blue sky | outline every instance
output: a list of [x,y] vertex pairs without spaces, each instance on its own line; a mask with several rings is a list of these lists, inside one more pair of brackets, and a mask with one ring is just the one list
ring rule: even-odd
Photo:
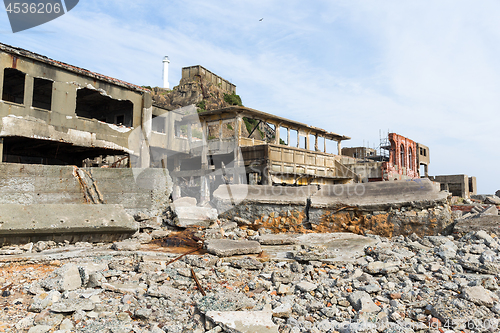
[[12,34],[5,11],[0,11],[0,42],[28,49],[46,56],[139,85],[161,86],[162,82],[162,57],[168,55],[171,61],[169,81],[172,87],[179,82],[182,67],[200,64],[237,85],[237,91],[246,106],[289,118],[352,137],[344,146],[357,146],[367,142],[372,146],[379,142],[379,130],[396,132],[429,146],[431,155],[430,174],[466,174],[478,177],[479,193],[493,193],[500,188],[499,120],[500,98],[500,3],[496,1],[403,1],[317,0],[313,2],[260,0],[249,1],[209,0],[158,1],[154,0],[110,0],[104,1],[82,0],[71,12],[55,20],[27,31]]

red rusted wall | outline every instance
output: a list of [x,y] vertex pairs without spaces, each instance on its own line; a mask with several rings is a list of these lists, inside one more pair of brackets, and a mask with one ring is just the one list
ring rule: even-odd
[[[391,143],[390,157],[389,162],[384,162],[382,168],[384,180],[389,180],[411,178],[419,178],[419,172],[417,164],[417,144],[412,140],[395,133],[389,133],[389,140]],[[401,158],[401,145],[403,145],[403,158]],[[403,171],[403,164],[406,169],[407,170]],[[410,150],[411,152],[411,158],[410,155]]]

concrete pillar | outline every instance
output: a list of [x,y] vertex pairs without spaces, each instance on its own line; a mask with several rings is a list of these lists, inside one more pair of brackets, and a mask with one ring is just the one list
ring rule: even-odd
[[[201,185],[200,188],[200,206],[210,201],[210,189],[208,176],[203,174],[200,178]],[[207,172],[209,168],[208,161],[208,142],[205,142],[202,149],[201,158],[201,169],[203,172]],[[204,120],[202,124],[203,132],[206,139],[208,136],[207,124]]]
[[315,143],[314,147],[315,151],[319,151],[318,139],[318,135],[316,133],[315,138]]
[[261,173],[262,181],[262,185],[272,185],[271,177],[270,173],[270,169],[268,165],[266,165],[262,170],[262,175]]
[[326,137],[322,138],[324,139],[324,153],[328,152],[326,150]]
[[425,177],[429,178],[427,177],[429,177],[428,172],[428,165],[424,165],[424,169]]
[[[181,197],[181,189],[178,182],[179,181],[178,178],[173,188],[172,198],[175,200]],[[179,157],[180,156],[174,155],[174,156],[174,172],[177,172],[181,170],[181,161]],[[166,166],[166,162],[165,160],[165,164]]]
[[33,94],[34,82],[34,78],[30,75],[27,74],[25,77],[25,87],[24,98],[24,102],[23,104],[27,107],[31,107],[32,105]]
[[280,128],[279,124],[274,124],[275,126],[275,144],[280,144]]
[[185,124],[187,125],[187,132],[188,142],[191,143],[192,141],[192,124],[190,123]]
[[306,142],[305,149],[310,150],[310,133],[306,133]]
[[287,145],[290,146],[290,128],[287,128]]
[[339,140],[338,142],[337,140],[338,155],[341,155],[341,140]]
[[297,130],[297,148],[301,147],[300,146],[300,132],[301,131]]
[[223,133],[223,127],[222,129],[223,124],[222,120],[223,119],[219,120],[219,141],[222,141]]
[[4,162],[3,161],[3,138],[0,138],[0,163]]
[[142,119],[141,130],[143,136],[141,144],[140,168],[150,168],[150,148],[149,141],[151,137],[152,129],[152,109],[153,111],[152,102],[152,97],[148,94],[143,95],[142,115]]
[[242,118],[239,114],[236,118],[235,129],[235,136],[237,144],[236,145],[238,148],[239,144],[239,139],[241,136],[241,134]]

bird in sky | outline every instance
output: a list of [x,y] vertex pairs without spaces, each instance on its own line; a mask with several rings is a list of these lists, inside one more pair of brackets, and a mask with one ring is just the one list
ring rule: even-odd
[[263,21],[263,18],[262,18],[258,21]]

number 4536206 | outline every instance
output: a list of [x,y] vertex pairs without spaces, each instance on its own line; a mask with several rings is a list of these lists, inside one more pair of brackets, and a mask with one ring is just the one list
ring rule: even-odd
[[31,14],[47,14],[56,13],[56,14],[60,13],[62,9],[60,3],[51,4],[53,3],[9,3],[7,7],[6,6],[6,10],[9,14],[12,13],[17,14],[21,13],[26,14],[30,13]]

